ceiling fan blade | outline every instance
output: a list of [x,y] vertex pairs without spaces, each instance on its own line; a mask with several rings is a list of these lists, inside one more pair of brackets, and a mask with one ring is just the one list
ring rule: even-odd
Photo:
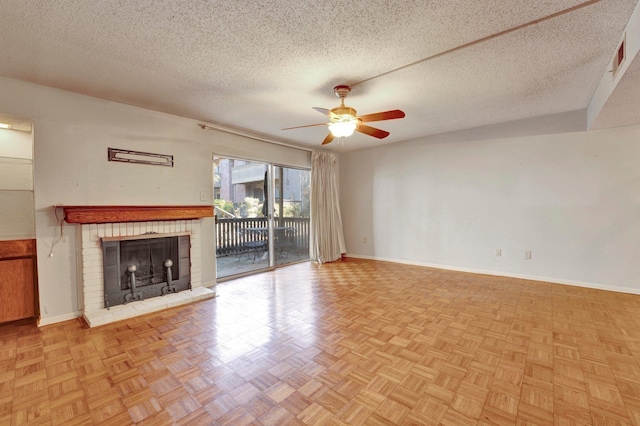
[[330,124],[331,123],[321,123],[317,124],[314,124],[299,126],[292,127],[280,129],[283,130],[288,130],[302,128],[320,126],[322,126]]
[[330,132],[327,136],[323,141],[321,145],[324,145],[332,142],[334,138],[333,134]]
[[335,114],[328,109],[317,107],[313,107],[311,108],[321,113],[322,114],[327,116],[333,119],[335,116]]
[[391,110],[390,111],[380,112],[366,115],[358,117],[362,122],[367,122],[380,121],[394,119],[404,118],[405,114],[402,110]]
[[375,137],[379,139],[382,139],[386,137],[390,134],[389,132],[361,124],[357,126],[355,130],[361,133],[367,134],[367,135]]

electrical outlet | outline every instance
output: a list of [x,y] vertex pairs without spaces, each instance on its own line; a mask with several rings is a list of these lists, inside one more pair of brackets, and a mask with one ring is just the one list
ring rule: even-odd
[[365,244],[367,243],[367,237],[363,237],[362,239],[362,243]]
[[531,250],[526,250],[525,253],[525,259],[529,260],[532,259],[532,255]]
[[497,249],[496,252],[496,257],[500,257],[502,256],[502,252],[501,249]]
[[207,196],[206,191],[201,191],[200,194],[200,201],[205,201],[207,200]]

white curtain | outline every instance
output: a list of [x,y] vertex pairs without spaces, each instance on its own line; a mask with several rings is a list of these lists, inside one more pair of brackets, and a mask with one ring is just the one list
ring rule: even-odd
[[335,261],[341,258],[341,254],[346,252],[340,211],[338,187],[336,174],[336,157],[331,153],[313,151],[312,156],[311,185],[311,219],[310,242],[310,255],[313,260],[320,263]]

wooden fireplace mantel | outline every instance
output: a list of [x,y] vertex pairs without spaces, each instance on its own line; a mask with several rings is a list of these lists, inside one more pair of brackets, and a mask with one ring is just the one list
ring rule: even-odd
[[137,222],[150,221],[188,220],[209,217],[213,217],[213,206],[199,205],[191,205],[189,206],[64,206],[65,222],[70,223],[84,224],[105,223]]

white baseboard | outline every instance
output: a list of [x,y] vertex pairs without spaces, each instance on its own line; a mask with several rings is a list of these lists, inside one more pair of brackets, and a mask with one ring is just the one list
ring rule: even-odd
[[640,295],[640,289],[634,288],[607,285],[603,284],[569,280],[531,275],[511,273],[499,271],[486,270],[439,264],[411,261],[401,259],[385,258],[381,257],[352,254],[347,254],[347,257],[383,261],[418,266],[478,274],[491,275],[545,282],[602,290],[639,295]]
[[81,312],[73,312],[75,313],[70,313],[51,317],[41,318],[38,324],[39,327],[53,324],[70,320],[75,319],[81,316]]

